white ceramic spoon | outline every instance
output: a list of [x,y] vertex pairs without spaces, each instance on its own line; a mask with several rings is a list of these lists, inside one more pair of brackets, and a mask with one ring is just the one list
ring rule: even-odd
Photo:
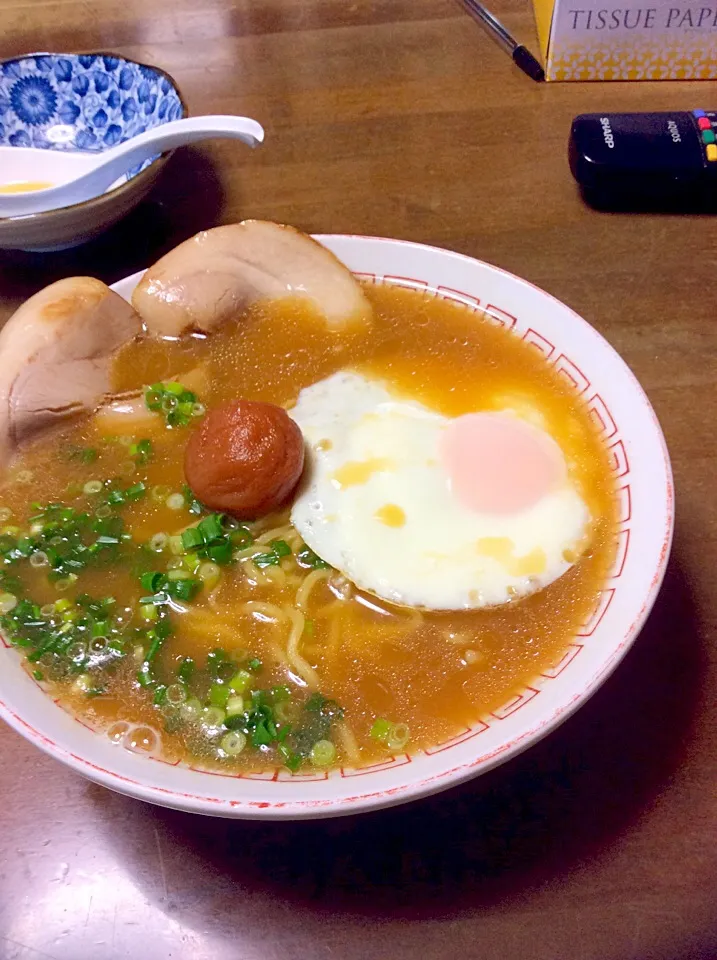
[[[148,158],[174,148],[207,139],[216,138],[239,139],[253,147],[264,141],[264,129],[252,118],[218,115],[183,119],[164,124],[136,136],[120,145],[98,153],[53,151],[34,148],[0,147],[0,217],[13,217],[66,207],[99,196],[119,177]],[[1,188],[12,180],[18,182],[50,182],[52,186],[38,190],[4,193]],[[14,172],[20,170],[25,171],[20,176]]]

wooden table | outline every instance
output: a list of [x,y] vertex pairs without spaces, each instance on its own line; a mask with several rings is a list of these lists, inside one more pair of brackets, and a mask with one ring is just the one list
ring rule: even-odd
[[[88,247],[50,257],[0,255],[0,310],[3,318],[27,295],[60,276],[89,272],[111,282],[133,271],[199,228],[252,216],[291,222],[304,230],[380,234],[438,244],[483,258],[529,279],[568,303],[603,332],[636,372],[655,405],[672,452],[679,503],[676,543],[665,587],[643,634],[617,673],[581,712],[529,753],[463,788],[406,807],[343,821],[267,825],[206,819],[153,808],[92,785],[41,754],[4,726],[0,735],[0,960],[432,960],[446,957],[506,960],[682,960],[717,957],[717,501],[715,497],[714,397],[717,380],[717,333],[714,302],[715,228],[711,217],[601,215],[582,205],[569,175],[565,146],[571,118],[580,111],[713,107],[714,87],[696,83],[538,85],[525,78],[451,0],[0,0],[0,56],[40,49],[111,49],[164,67],[179,81],[192,113],[237,112],[255,115],[267,128],[266,145],[254,154],[226,143],[178,155],[151,198],[121,226]],[[496,10],[523,40],[534,43],[529,0],[496,0]]]

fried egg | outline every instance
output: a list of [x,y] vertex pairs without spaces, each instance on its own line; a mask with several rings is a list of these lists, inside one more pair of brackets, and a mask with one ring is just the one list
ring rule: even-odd
[[302,390],[291,414],[307,441],[307,467],[290,519],[310,547],[358,587],[393,603],[436,610],[472,609],[504,603],[541,589],[564,574],[585,548],[589,535],[591,515],[570,477],[563,452],[553,438],[532,419],[510,411],[473,413],[455,418],[445,417],[415,401],[394,396],[384,383],[344,370]]

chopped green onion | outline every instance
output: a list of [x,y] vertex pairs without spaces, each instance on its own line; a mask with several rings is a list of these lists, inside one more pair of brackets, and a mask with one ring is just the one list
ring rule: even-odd
[[217,564],[224,565],[230,562],[232,558],[232,544],[227,540],[220,543],[210,545],[206,547],[206,554],[210,561]]
[[196,529],[203,542],[208,543],[224,536],[224,531],[222,523],[222,514],[211,514],[200,521]]
[[245,525],[238,525],[232,532],[231,540],[233,545],[241,549],[242,549],[250,545],[254,542],[254,538],[249,528]]
[[204,509],[201,503],[195,498],[191,489],[187,484],[184,484],[182,490],[184,496],[189,505],[189,512],[194,515],[201,515]]
[[199,582],[192,579],[182,579],[175,581],[170,581],[171,590],[168,586],[168,591],[172,597],[180,600],[191,601],[199,588]]
[[168,486],[158,485],[151,488],[150,494],[151,498],[157,502],[164,502],[171,493],[171,488]]
[[216,648],[207,654],[206,663],[206,670],[214,677],[218,677],[223,667],[227,664],[228,658],[226,652],[220,648]]
[[288,542],[278,539],[271,541],[271,545],[273,552],[279,557],[290,556],[292,552]]
[[125,496],[127,500],[134,501],[140,499],[146,491],[146,485],[141,481],[128,488],[125,492]]
[[171,381],[164,384],[164,388],[165,392],[174,396],[181,396],[185,392],[185,388],[182,384],[178,382]]
[[44,680],[44,675],[42,671],[38,669],[37,669],[32,672],[33,679],[34,678],[37,682]]
[[408,726],[404,723],[398,723],[394,724],[383,718],[379,718],[375,722],[371,730],[370,734],[372,738],[384,742],[390,750],[399,750],[403,748],[409,740],[410,734]]
[[142,574],[140,578],[140,582],[143,589],[150,593],[154,593],[159,590],[164,580],[164,575],[160,572],[155,571]]
[[87,648],[85,643],[81,641],[74,642],[67,647],[66,654],[68,658],[76,663],[81,663],[87,658]]
[[239,731],[231,731],[224,735],[220,743],[221,748],[228,756],[237,756],[245,749],[247,741],[246,735]]
[[195,668],[195,664],[193,659],[188,657],[184,658],[177,671],[178,678],[185,683],[188,683],[192,676]]
[[292,772],[296,772],[302,764],[302,756],[298,753],[294,752],[283,743],[278,744],[278,750],[283,760],[286,767]]
[[252,557],[252,561],[258,568],[262,569],[268,566],[278,565],[280,560],[279,556],[272,551],[271,553],[266,553],[255,555],[257,556]]
[[89,464],[93,462],[97,459],[98,453],[97,449],[70,446],[66,454],[68,459],[81,462],[84,464]]
[[145,662],[149,663],[155,658],[159,651],[165,638],[157,633],[155,630],[149,630],[147,636],[150,641],[150,645],[145,658]]
[[167,547],[169,540],[167,534],[160,532],[152,536],[149,542],[150,549],[155,552],[162,552]]
[[169,547],[170,551],[174,556],[178,556],[182,555],[184,551],[181,537],[177,535],[175,536],[170,536],[169,541]]
[[207,589],[213,589],[217,584],[221,577],[221,571],[219,566],[215,563],[211,562],[207,562],[200,565],[197,572],[198,577],[204,584]]
[[139,611],[141,618],[147,621],[154,621],[158,619],[159,615],[157,607],[154,603],[141,601]]
[[392,729],[393,725],[387,720],[379,717],[374,723],[371,729],[370,736],[374,739],[382,741],[386,741]]
[[190,527],[181,534],[182,545],[185,550],[190,551],[203,544],[204,539],[199,529],[195,527]]
[[166,702],[174,706],[181,704],[187,699],[187,695],[186,688],[180,683],[173,683],[166,687]]
[[175,382],[156,383],[145,389],[145,404],[151,411],[164,414],[166,424],[168,428],[187,425],[195,414],[194,412],[197,405],[197,397],[193,392],[186,389],[181,383]]
[[240,670],[229,680],[228,686],[234,693],[241,694],[248,690],[252,684],[254,679],[250,673],[245,670]]
[[149,687],[153,685],[154,681],[151,669],[151,665],[146,660],[142,664],[140,669],[136,675],[136,678],[141,687]]
[[312,550],[308,546],[304,545],[297,554],[297,559],[300,565],[315,569],[321,569],[328,568],[330,565],[321,558]]
[[142,465],[147,463],[151,458],[153,454],[153,445],[151,440],[147,439],[143,439],[138,442],[131,445],[129,451],[130,455],[136,458],[138,464]]
[[227,684],[219,682],[214,682],[210,688],[209,693],[209,703],[213,706],[225,708],[232,691],[231,687]]
[[200,565],[200,559],[197,553],[188,553],[182,557],[180,565],[182,566],[191,573],[195,573],[198,569]]
[[145,401],[147,408],[152,411],[156,411],[161,409],[162,400],[166,389],[162,383],[157,383],[145,389]]
[[317,767],[328,767],[335,761],[336,755],[336,749],[333,743],[329,740],[319,740],[312,748],[309,755],[309,758],[312,764]]
[[83,693],[87,694],[92,688],[92,680],[89,674],[84,673],[77,676],[73,684],[74,690],[79,693]]
[[98,480],[90,480],[85,483],[83,487],[83,492],[88,495],[94,495],[100,493],[102,490],[104,485],[102,481]]
[[247,666],[248,670],[255,672],[259,671],[262,667],[262,661],[258,658],[253,658],[248,661]]
[[271,566],[278,565],[283,557],[291,555],[292,551],[288,543],[283,540],[273,540],[270,545],[271,548],[270,552],[256,555],[252,558],[253,563],[260,568]]
[[223,724],[225,717],[225,710],[213,705],[204,708],[201,713],[202,725],[206,727],[217,727]]
[[236,695],[229,697],[226,702],[226,714],[228,718],[237,715],[243,714],[244,710],[244,701],[243,697]]
[[287,724],[293,721],[296,717],[298,709],[296,705],[289,700],[282,700],[274,704],[274,714],[277,721],[283,724]]
[[168,508],[174,511],[177,511],[182,509],[185,503],[184,496],[180,493],[174,493],[167,497],[165,503]]
[[199,700],[195,698],[191,698],[180,705],[180,715],[185,721],[190,721],[198,719],[202,712],[203,708]]
[[18,601],[17,597],[9,593],[2,593],[0,596],[0,613],[4,614],[9,612],[17,606]]
[[252,735],[252,743],[253,747],[270,746],[276,738],[274,732],[269,728],[269,724],[267,720],[263,719],[256,723]]
[[392,726],[391,731],[386,739],[386,745],[391,750],[399,750],[403,748],[409,740],[410,734],[409,727],[404,723],[397,723]]

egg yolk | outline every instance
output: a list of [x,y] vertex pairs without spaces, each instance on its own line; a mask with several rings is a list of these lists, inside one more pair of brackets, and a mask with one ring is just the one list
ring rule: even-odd
[[481,513],[516,513],[531,507],[565,480],[567,471],[562,451],[549,435],[525,421],[513,416],[499,413],[475,413],[458,417],[447,426],[442,436],[441,457],[454,493],[464,506]]

